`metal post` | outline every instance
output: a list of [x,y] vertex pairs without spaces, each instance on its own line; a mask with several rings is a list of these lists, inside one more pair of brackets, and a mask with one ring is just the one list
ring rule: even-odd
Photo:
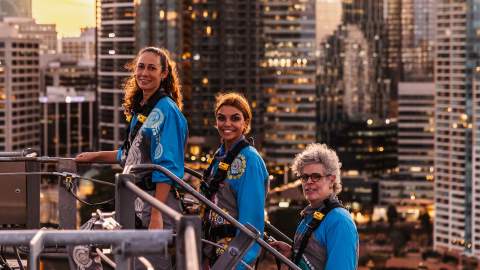
[[36,270],[38,266],[38,257],[42,251],[43,250],[44,238],[44,231],[40,230],[35,235],[30,242],[30,251],[29,249],[30,255],[29,253],[28,268],[30,270]]
[[[59,210],[59,218],[60,228],[65,229],[75,229],[77,224],[76,223],[76,214],[77,210],[76,203],[76,199],[66,190],[67,186],[65,180],[61,178],[58,190],[59,200],[58,204]],[[75,161],[71,159],[59,159],[57,166],[57,171],[64,172],[77,173],[77,166]],[[77,192],[74,189],[73,192]]]
[[115,255],[114,256],[116,266],[115,270],[132,270],[134,267],[133,261],[131,257],[127,256],[126,252],[124,251],[129,248],[127,247],[128,243],[123,243],[123,244],[115,248],[114,251]]
[[[33,174],[31,175],[26,175],[27,202],[27,206],[26,229],[36,229],[40,228],[40,188],[41,176],[38,174]],[[26,172],[40,172],[40,163],[36,161],[31,160],[27,160],[25,163],[25,168]]]
[[134,193],[129,190],[125,185],[125,182],[129,182],[134,181],[134,176],[127,174],[116,174],[115,178],[116,180],[115,203],[115,208],[116,220],[121,224],[122,228],[127,229],[135,229],[135,210],[134,205],[135,197]]
[[[58,200],[59,222],[60,228],[65,229],[76,229],[77,225],[76,212],[77,214],[77,201],[67,189],[71,187],[72,192],[76,192],[76,185],[71,181],[74,179],[70,179],[59,177],[58,196]],[[59,159],[57,165],[57,172],[77,173],[77,166],[76,162],[72,159]],[[68,259],[70,269],[74,270],[75,264],[70,256]],[[73,252],[73,246],[70,245],[66,247],[69,253]]]
[[195,270],[200,269],[201,265],[201,236],[201,219],[197,216],[182,216],[180,220],[177,224],[176,249],[177,270]]

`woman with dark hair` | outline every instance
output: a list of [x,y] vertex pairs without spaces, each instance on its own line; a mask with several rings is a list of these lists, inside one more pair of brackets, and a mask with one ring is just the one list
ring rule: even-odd
[[[120,149],[113,151],[85,152],[78,155],[75,160],[79,162],[119,162],[123,167],[138,164],[158,164],[164,166],[181,179],[184,174],[184,149],[187,138],[187,122],[181,111],[182,107],[182,96],[175,63],[171,58],[167,50],[154,47],[146,47],[140,51],[134,60],[126,66],[132,73],[125,85],[124,112],[128,124],[126,138]],[[161,172],[155,171],[142,170],[133,172],[137,180],[137,185],[174,209],[180,210],[179,202],[173,193],[171,180]],[[167,217],[163,218],[160,212],[138,199],[135,206],[138,219],[137,228],[148,228],[152,229],[173,228],[174,222]]]
[[[244,137],[249,132],[252,118],[252,113],[246,98],[237,93],[218,94],[215,107],[216,127],[221,138],[221,146],[216,152],[213,159],[204,174],[204,179],[208,186],[204,186],[202,190],[205,195],[222,209],[235,218],[242,224],[252,224],[262,235],[264,230],[264,209],[266,193],[268,186],[268,173],[264,161],[254,147]],[[205,237],[209,240],[225,246],[238,234],[238,230],[232,225],[214,212],[210,210],[203,215]],[[215,260],[223,253],[223,249],[208,246],[204,249],[206,268],[214,264]],[[259,253],[260,246],[256,243],[246,254],[242,260],[248,264],[252,264]],[[244,265],[240,263],[236,269],[243,269]]]

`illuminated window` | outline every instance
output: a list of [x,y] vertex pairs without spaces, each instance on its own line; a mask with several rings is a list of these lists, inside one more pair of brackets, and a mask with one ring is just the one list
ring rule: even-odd
[[207,36],[211,36],[212,34],[212,27],[211,26],[207,26],[205,30],[205,31],[207,35]]
[[176,20],[178,16],[177,12],[173,11],[168,11],[167,14],[167,20],[170,21]]

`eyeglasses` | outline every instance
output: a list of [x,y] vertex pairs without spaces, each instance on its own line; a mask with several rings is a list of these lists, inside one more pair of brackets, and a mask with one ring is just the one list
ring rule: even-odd
[[312,182],[317,182],[326,177],[331,176],[331,174],[323,175],[322,175],[319,173],[313,173],[311,174],[306,174],[300,175],[297,179],[301,181],[303,183],[307,183],[310,178]]

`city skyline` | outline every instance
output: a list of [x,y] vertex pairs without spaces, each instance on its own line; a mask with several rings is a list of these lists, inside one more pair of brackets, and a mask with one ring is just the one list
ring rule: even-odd
[[48,24],[56,24],[58,35],[60,37],[65,37],[80,36],[80,29],[84,27],[95,27],[95,1],[91,0],[32,0],[32,15],[35,20],[36,18],[37,23]]

